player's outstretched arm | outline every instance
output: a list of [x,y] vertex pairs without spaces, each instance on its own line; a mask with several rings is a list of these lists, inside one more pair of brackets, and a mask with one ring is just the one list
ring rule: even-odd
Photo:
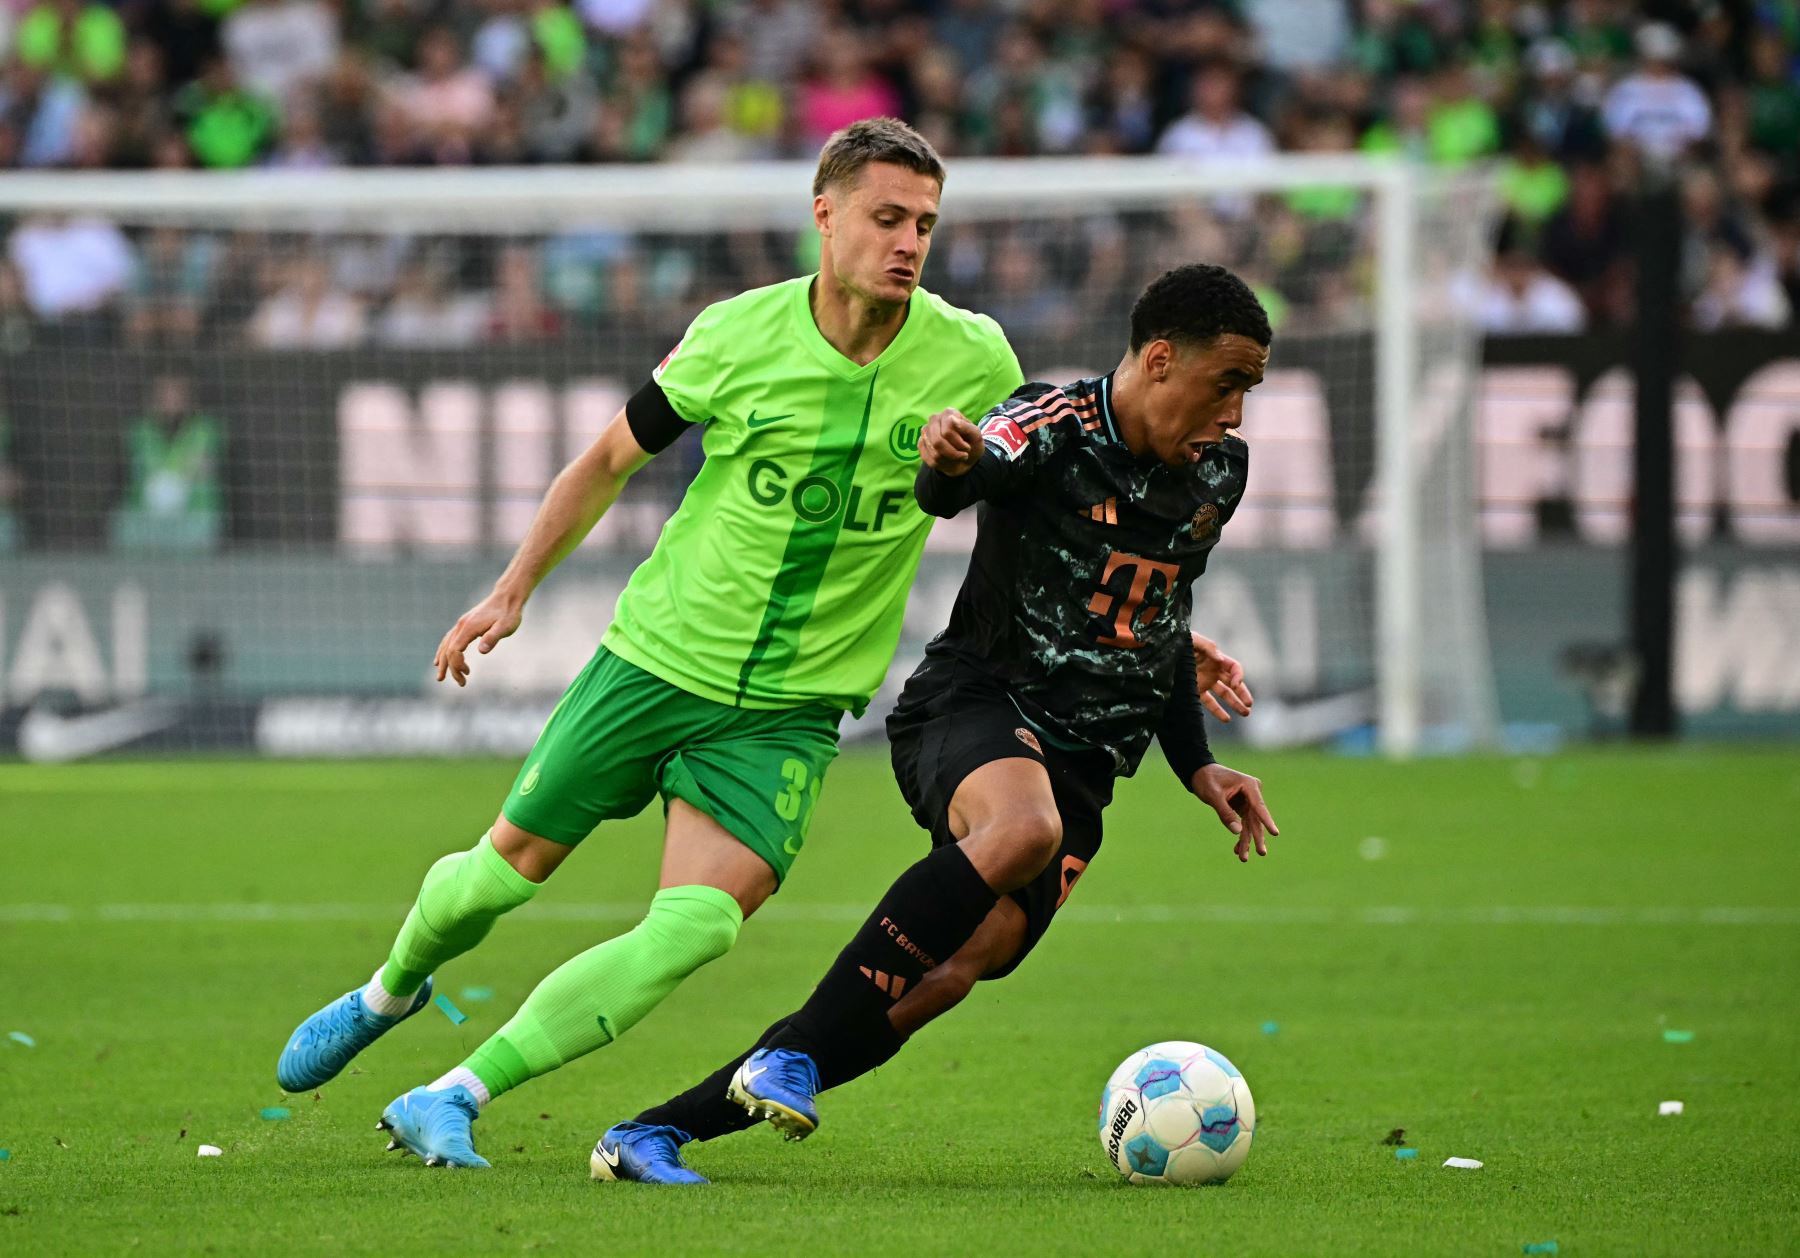
[[931,417],[920,436],[919,445],[922,466],[915,482],[915,497],[922,510],[947,519],[988,496],[1006,484],[1011,468],[985,447],[981,429],[960,412],[950,408]]
[[525,603],[542,579],[584,539],[618,495],[631,475],[651,459],[634,435],[622,408],[583,453],[564,468],[550,485],[527,534],[490,594],[458,619],[441,641],[434,660],[437,680],[453,679],[459,687],[465,685],[470,669],[464,653],[475,642],[483,655],[519,628]]

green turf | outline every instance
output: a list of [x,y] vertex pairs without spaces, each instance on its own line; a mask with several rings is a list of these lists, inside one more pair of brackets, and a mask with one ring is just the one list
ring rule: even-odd
[[[273,1059],[297,1019],[372,971],[429,861],[479,835],[514,771],[503,763],[280,765],[209,762],[0,769],[0,1029],[35,1036],[36,1048],[0,1039],[0,1252],[444,1252],[557,1248],[632,1254],[674,1252],[1519,1254],[1523,1244],[1556,1240],[1562,1254],[1768,1254],[1800,1248],[1800,1018],[1800,765],[1792,752],[1676,751],[1394,765],[1303,756],[1257,758],[1286,835],[1270,859],[1240,868],[1223,834],[1156,764],[1121,790],[1105,850],[1041,949],[1016,977],[984,988],[874,1077],[826,1097],[822,1132],[796,1147],[761,1129],[695,1151],[692,1162],[719,1183],[699,1193],[589,1183],[586,1152],[602,1128],[696,1077],[802,998],[858,912],[922,847],[879,758],[848,754],[835,769],[795,878],[729,957],[702,972],[622,1042],[500,1101],[475,1128],[492,1173],[440,1173],[385,1154],[373,1121],[388,1098],[458,1062],[558,960],[619,929],[654,887],[656,819],[649,815],[594,837],[545,893],[439,978],[471,1017],[460,1027],[428,1008],[318,1096],[281,1097]],[[1182,1191],[1126,1187],[1104,1163],[1092,1122],[1100,1083],[1126,1053],[1157,1038],[1201,1038],[1234,1058],[1256,1092],[1260,1123],[1247,1167],[1224,1188]],[[1381,1139],[1397,1127],[1420,1156],[1402,1163]],[[1440,1169],[1451,1154],[1485,1160],[1478,1173]],[[1657,1117],[1665,1099],[1686,1101],[1684,1117]],[[222,1159],[196,1159],[200,1141],[223,1146]]]

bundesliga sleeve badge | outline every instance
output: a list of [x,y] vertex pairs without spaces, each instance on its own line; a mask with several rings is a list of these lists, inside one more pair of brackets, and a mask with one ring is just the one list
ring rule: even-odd
[[1019,424],[1012,417],[1001,414],[992,416],[980,425],[984,444],[1006,461],[1015,461],[1025,449],[1029,440]]

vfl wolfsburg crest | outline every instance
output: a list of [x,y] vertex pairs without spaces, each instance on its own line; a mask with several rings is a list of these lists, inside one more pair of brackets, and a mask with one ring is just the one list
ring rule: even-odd
[[918,443],[924,426],[923,420],[902,419],[896,423],[890,431],[888,438],[888,444],[892,455],[904,461],[915,461],[919,459]]
[[1195,513],[1190,528],[1192,537],[1198,541],[1206,540],[1218,530],[1219,514],[1218,508],[1212,504],[1206,504]]

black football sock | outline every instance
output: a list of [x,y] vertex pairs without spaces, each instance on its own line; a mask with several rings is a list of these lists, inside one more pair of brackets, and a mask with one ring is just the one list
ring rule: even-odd
[[853,1077],[893,1056],[902,1042],[888,1020],[888,1010],[928,971],[951,956],[971,938],[998,899],[958,845],[941,846],[901,874],[801,1008],[768,1040],[768,1046],[798,1049],[809,1054],[819,1069],[824,1088]]
[[[634,1121],[647,1125],[667,1125],[682,1130],[699,1142],[749,1129],[763,1121],[727,1098],[727,1087],[741,1064],[786,1026],[789,1018],[783,1018],[764,1032],[755,1045],[693,1087],[639,1114]],[[833,1055],[829,1071],[821,1069],[821,1091],[840,1086],[882,1066],[901,1050],[906,1041],[883,1017],[884,1035],[878,1028],[862,1042]]]
[[739,1067],[753,1053],[766,1045],[773,1036],[788,1024],[785,1016],[767,1029],[751,1048],[740,1054],[696,1085],[660,1104],[640,1113],[634,1121],[644,1124],[672,1126],[686,1132],[696,1140],[709,1140],[754,1126],[762,1120],[727,1099],[727,1087]]

